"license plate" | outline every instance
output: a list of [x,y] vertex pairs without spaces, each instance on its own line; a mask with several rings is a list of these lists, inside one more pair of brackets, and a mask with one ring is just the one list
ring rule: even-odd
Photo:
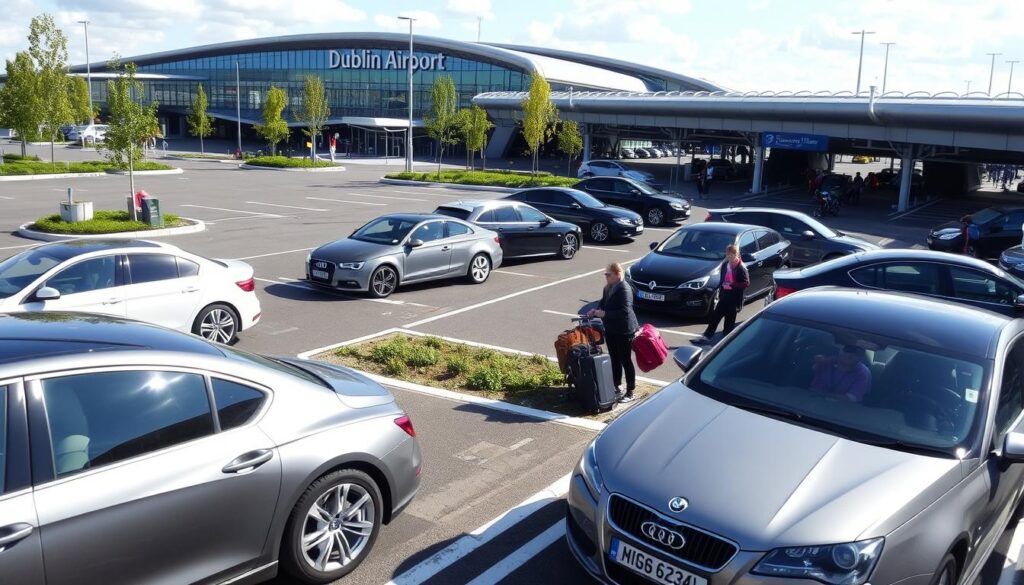
[[318,279],[325,280],[330,279],[328,271],[316,270],[311,270],[311,276]]
[[636,233],[639,234],[643,232],[644,228],[642,225],[636,227]]
[[668,585],[707,585],[707,579],[677,568],[631,546],[614,537],[609,555],[610,560],[624,566],[633,571],[657,583]]
[[661,294],[644,292],[645,291],[637,291],[638,297],[646,300],[657,301],[661,302],[665,301],[665,295]]

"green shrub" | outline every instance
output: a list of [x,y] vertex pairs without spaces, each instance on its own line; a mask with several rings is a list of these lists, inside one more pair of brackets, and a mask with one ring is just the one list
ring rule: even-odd
[[397,357],[390,357],[384,364],[384,370],[385,374],[392,377],[405,375],[407,371],[407,365],[403,360]]
[[556,367],[552,365],[552,366],[545,368],[538,376],[537,382],[540,387],[548,387],[561,386],[565,384],[565,375]]
[[395,358],[405,364],[409,350],[409,344],[405,337],[393,337],[374,346],[371,350],[370,355],[370,359],[375,362],[381,364],[385,364]]
[[502,373],[502,381],[506,390],[516,392],[533,390],[539,387],[539,377],[527,374],[520,370],[509,370]]
[[472,352],[472,356],[475,361],[482,362],[490,362],[501,355],[497,351],[487,348],[479,348]]
[[502,373],[498,369],[487,367],[481,367],[472,372],[467,378],[467,386],[472,390],[499,392],[504,389]]
[[[66,222],[57,214],[47,216],[36,221],[30,228],[41,232],[81,235],[91,235],[157,229],[141,221],[132,221],[127,211],[100,210],[95,212],[92,220],[80,222]],[[176,214],[163,214],[165,227],[174,226],[182,222]]]
[[471,369],[471,361],[466,357],[458,355],[453,355],[446,360],[446,373],[451,376],[465,376]]
[[[76,173],[92,173],[105,172],[109,170],[126,170],[119,169],[105,161],[91,161],[69,162],[62,161],[52,162],[42,162],[35,158],[11,160],[0,167],[0,175],[12,176],[17,175],[30,175]],[[140,163],[133,169],[138,171],[155,170],[170,170],[175,167],[149,161]],[[8,155],[4,155],[6,162]]]
[[404,360],[408,366],[416,368],[423,367],[428,367],[438,363],[441,359],[441,355],[439,351],[433,348],[422,345],[412,345],[409,349]]
[[437,349],[441,349],[445,347],[445,341],[440,338],[433,336],[429,336],[423,339],[423,344],[431,348]]
[[2,155],[5,162],[30,161],[40,161],[40,158],[36,155],[27,155],[23,156],[19,154],[11,153],[6,153]]
[[333,354],[340,357],[361,357],[360,351],[354,346],[345,346],[335,349]]
[[447,170],[440,173],[434,172],[405,172],[389,174],[385,178],[429,182],[435,182],[484,186],[497,186],[513,188],[518,188],[540,186],[558,186],[571,187],[580,180],[575,178],[554,176],[549,173],[540,173],[536,176],[510,171],[479,171]]
[[249,165],[276,168],[303,168],[326,167],[334,166],[331,162],[321,161],[312,162],[307,158],[291,158],[283,156],[264,156],[260,157],[249,158],[245,162]]

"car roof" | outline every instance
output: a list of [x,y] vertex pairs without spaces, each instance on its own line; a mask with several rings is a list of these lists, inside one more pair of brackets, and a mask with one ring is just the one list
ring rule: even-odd
[[803,213],[792,210],[776,208],[756,207],[730,207],[724,208],[708,209],[707,212],[713,214],[739,213],[746,212],[770,213],[798,218],[803,218],[810,217]]
[[869,250],[840,257],[829,262],[813,265],[800,269],[802,274],[810,276],[830,271],[834,269],[877,262],[902,261],[935,262],[955,265],[977,269],[993,274],[999,269],[984,261],[967,256],[945,252],[921,249],[894,248]]
[[513,200],[505,200],[498,199],[494,200],[460,200],[441,204],[437,208],[454,208],[466,211],[471,212],[478,208],[491,208],[517,206],[530,206],[526,203]]
[[898,292],[829,287],[818,287],[787,296],[768,305],[764,310],[765,314],[823,323],[838,327],[901,339],[966,355],[987,358],[994,353],[995,342],[1004,328],[1015,322],[1012,318],[968,305]]
[[175,247],[170,245],[146,240],[128,239],[94,239],[83,239],[53,242],[34,247],[30,250],[43,250],[46,254],[64,261],[86,254],[114,250],[143,249],[158,249],[162,248],[170,249]]
[[562,187],[553,186],[549,187],[535,187],[525,188],[515,192],[512,195],[534,191],[543,190],[550,190],[557,191],[572,195],[573,194],[578,194],[590,198],[591,196],[585,192],[580,190],[568,187]]
[[447,220],[452,218],[440,214],[430,213],[422,213],[406,212],[383,215],[375,219],[391,218],[415,222],[420,222],[431,219],[438,219]]
[[771,231],[776,231],[767,227],[738,223],[716,222],[704,222],[683,226],[679,230],[698,231],[705,231],[723,233],[739,234],[752,229],[759,229]]
[[52,311],[54,312],[31,312],[0,315],[0,364],[61,355],[88,353],[99,351],[150,350],[171,351],[223,356],[222,352],[213,345],[198,337],[139,322],[94,314]]

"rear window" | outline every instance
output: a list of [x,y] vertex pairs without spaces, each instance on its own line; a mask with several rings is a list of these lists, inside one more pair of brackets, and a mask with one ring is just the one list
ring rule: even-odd
[[470,212],[461,208],[447,207],[442,206],[436,209],[433,213],[463,220],[468,220]]

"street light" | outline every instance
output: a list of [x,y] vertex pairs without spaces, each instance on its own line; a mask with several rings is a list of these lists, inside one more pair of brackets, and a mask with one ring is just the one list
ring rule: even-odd
[[965,95],[969,95],[970,91],[971,80],[965,80],[966,86],[966,90]]
[[77,21],[77,22],[84,25],[85,31],[86,59],[88,95],[89,103],[89,114],[90,126],[94,125],[95,122],[93,112],[92,88],[91,81],[91,68],[89,60],[88,25],[90,21],[87,20]]
[[405,171],[410,173],[413,169],[412,155],[413,143],[413,66],[413,24],[416,19],[408,16],[398,16],[399,20],[409,20],[409,53],[407,62],[408,64],[408,122],[406,148]]
[[992,57],[991,63],[990,76],[988,90],[987,95],[991,97],[992,88],[992,84],[994,73],[994,69],[995,57],[1003,54],[1001,53],[985,53]]
[[886,42],[884,43],[879,43],[886,47],[884,67],[883,73],[882,94],[884,95],[886,91],[887,73],[888,62],[890,47],[897,44],[894,42]]
[[1008,95],[1012,90],[1012,83],[1014,64],[1021,62],[1018,60],[1010,60],[1005,62],[1010,64],[1009,80],[1008,85]]
[[853,32],[852,34],[859,35],[861,36],[860,52],[856,88],[856,95],[859,96],[860,90],[862,67],[864,47],[864,40],[866,35],[871,34],[875,34],[875,32],[871,31],[862,30]]

